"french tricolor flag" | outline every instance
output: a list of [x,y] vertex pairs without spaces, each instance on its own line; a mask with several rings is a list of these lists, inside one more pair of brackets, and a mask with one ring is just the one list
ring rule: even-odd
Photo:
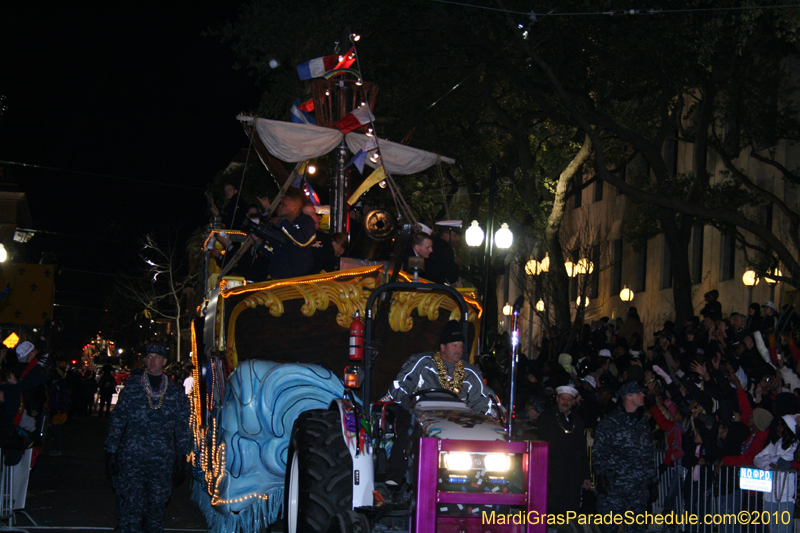
[[342,56],[335,54],[316,58],[296,66],[300,80],[306,80],[321,77],[326,73],[332,70],[343,68],[349,68],[355,61],[355,55],[354,46],[345,54]]
[[363,105],[353,111],[341,120],[335,123],[334,127],[340,130],[344,135],[356,129],[365,124],[367,124],[374,120],[374,117],[371,112],[368,105]]
[[339,56],[334,54],[313,59],[297,66],[297,69],[300,80],[306,80],[321,77],[327,72],[334,69],[339,61]]

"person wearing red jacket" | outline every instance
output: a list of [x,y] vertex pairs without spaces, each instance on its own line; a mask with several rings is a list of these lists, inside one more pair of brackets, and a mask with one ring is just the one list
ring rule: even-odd
[[[742,421],[750,430],[749,434],[742,444],[740,454],[724,456],[714,469],[719,474],[723,466],[731,467],[747,465],[752,465],[757,454],[761,452],[767,443],[769,433],[768,429],[774,415],[762,408],[752,409],[746,393],[743,389],[739,380],[732,373],[731,380],[738,387],[736,392]],[[724,492],[719,501],[720,514],[735,514],[741,511],[742,500],[738,490],[733,489],[735,482],[735,471],[721,475],[729,489]],[[721,533],[733,533],[741,531],[741,526],[729,525],[721,528]]]
[[[666,407],[660,395],[656,397],[657,405],[651,406],[650,411],[657,424],[666,434],[667,450],[663,461],[659,468],[659,473],[663,482],[663,486],[667,487],[667,493],[664,503],[664,514],[668,513],[676,508],[683,466],[679,463],[684,454],[682,443],[683,431],[683,415],[674,403]],[[672,417],[667,417],[665,409],[670,411]]]
[[740,455],[723,457],[717,468],[718,473],[722,465],[727,466],[733,466],[752,465],[755,457],[765,447],[768,437],[768,429],[773,417],[773,415],[763,408],[758,408],[753,411],[745,392],[741,387],[741,383],[737,383],[737,398],[743,423],[749,427],[751,431],[749,436],[742,446],[742,452]]

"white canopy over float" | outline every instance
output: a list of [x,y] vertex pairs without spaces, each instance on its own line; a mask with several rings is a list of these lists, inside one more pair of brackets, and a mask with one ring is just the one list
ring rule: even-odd
[[[289,163],[309,160],[327,154],[340,144],[343,136],[350,151],[355,154],[367,143],[368,137],[364,134],[350,132],[344,135],[337,129],[308,124],[304,124],[256,118],[256,129],[262,142],[269,152],[276,158]],[[454,159],[386,140],[378,139],[383,167],[389,174],[408,175],[421,172],[440,162],[455,164]],[[252,126],[254,121],[252,116],[238,115],[238,120]],[[374,169],[382,165],[367,158],[366,164]]]

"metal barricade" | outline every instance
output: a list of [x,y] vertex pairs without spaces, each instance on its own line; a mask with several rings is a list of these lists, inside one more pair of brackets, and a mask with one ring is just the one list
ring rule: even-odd
[[[35,527],[37,525],[33,520],[24,510],[25,495],[27,491],[27,475],[30,469],[31,459],[31,449],[27,449],[23,454],[21,459],[17,465],[11,466],[6,466],[4,454],[0,451],[0,532],[13,532],[28,533],[27,530],[15,527],[16,517],[16,512],[22,512]],[[22,480],[15,482],[15,478],[23,477]]]
[[[652,512],[664,514],[674,513],[682,523],[649,530],[654,531],[681,531],[689,533],[793,533],[795,529],[794,510],[796,500],[797,472],[793,470],[771,469],[771,490],[767,492],[742,489],[740,485],[741,469],[753,467],[724,466],[717,471],[712,467],[704,464],[689,469],[679,465],[670,467],[659,475],[659,492],[657,501],[653,505]],[[695,514],[699,519],[698,524],[686,524],[685,517]],[[662,465],[664,454],[663,450],[655,453],[656,465]]]

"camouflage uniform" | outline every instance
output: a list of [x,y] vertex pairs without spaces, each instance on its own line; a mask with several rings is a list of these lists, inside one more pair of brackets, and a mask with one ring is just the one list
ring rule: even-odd
[[[157,409],[150,407],[141,376],[133,375],[127,382],[111,415],[109,432],[105,445],[106,452],[116,453],[120,472],[112,478],[117,497],[117,516],[121,533],[158,533],[164,530],[162,524],[166,505],[172,489],[172,476],[174,461],[188,453],[191,445],[189,426],[189,402],[181,386],[168,379],[162,406]],[[158,400],[153,399],[154,406]]]
[[[598,485],[603,485],[602,476],[606,481],[607,491],[598,490],[597,511],[603,514],[610,512],[617,514],[630,510],[636,513],[644,513],[647,509],[648,485],[657,482],[657,472],[655,464],[653,440],[647,421],[640,409],[630,414],[620,407],[598,424],[593,452],[593,464],[595,473],[598,477]],[[629,533],[644,532],[647,526],[634,524],[624,526]],[[601,526],[602,531],[616,530],[617,525]]]

